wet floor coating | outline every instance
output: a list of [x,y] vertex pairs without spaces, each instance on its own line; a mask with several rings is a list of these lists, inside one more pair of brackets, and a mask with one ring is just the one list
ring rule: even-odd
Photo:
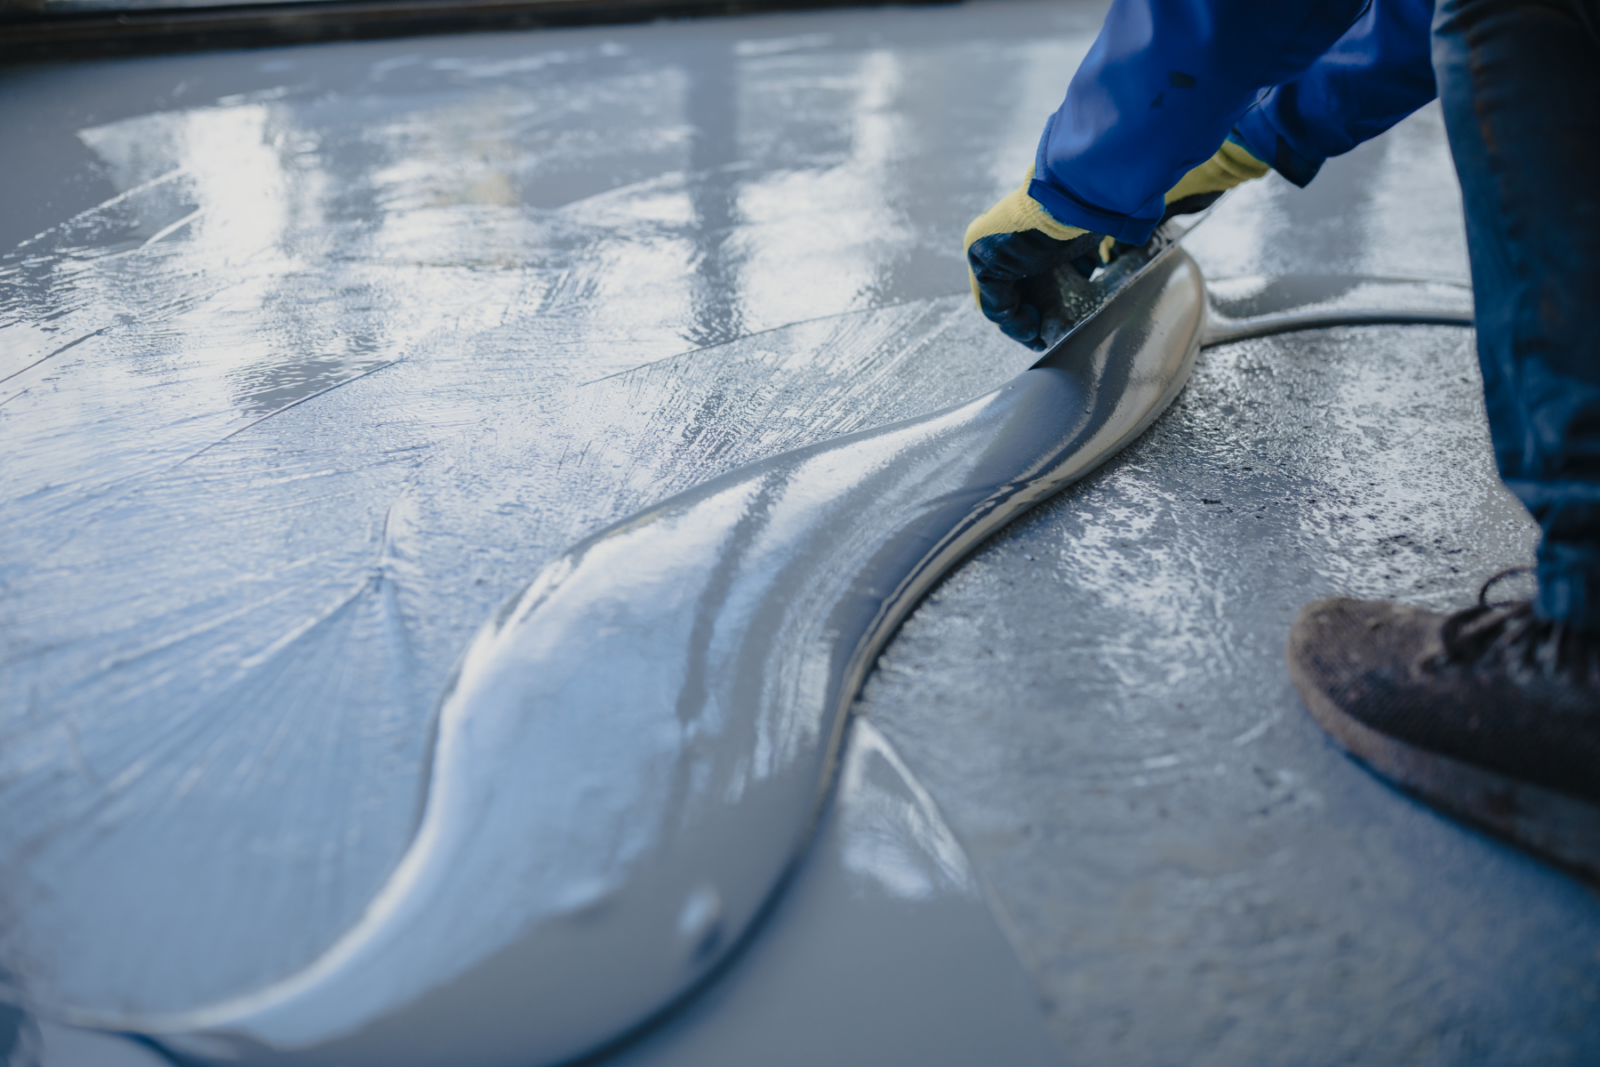
[[[1062,1061],[1029,981],[988,907],[964,853],[933,802],[868,719],[852,721],[833,795],[801,867],[738,958],[666,1019],[583,1062],[621,1067],[744,1067],[754,1061],[779,1067],[840,1064],[1001,1062],[1016,1067],[1052,1067]],[[148,1044],[22,1015],[0,1004],[0,1050],[8,1067],[160,1067],[172,1061]],[[433,1062],[460,1063],[462,1056],[442,1056]]]
[[[350,923],[410,838],[427,724],[443,675],[483,617],[541,563],[596,528],[743,461],[966,398],[1012,376],[1030,357],[984,327],[963,296],[957,238],[967,219],[1013,182],[1096,21],[1092,8],[989,4],[952,10],[844,13],[603,31],[442,39],[8,73],[2,122],[30,122],[53,150],[5,218],[24,245],[4,262],[7,453],[5,525],[14,551],[5,572],[8,805],[30,813],[2,842],[12,882],[4,965],[41,1000],[171,1008],[292,971]],[[1247,191],[1192,242],[1210,274],[1343,273],[1464,280],[1458,220],[1437,120],[1426,113],[1295,193],[1280,183]],[[1149,977],[1132,953],[1113,998],[1134,1037],[1111,1039],[1080,1022],[1115,1017],[1074,991],[1101,975],[1033,962],[1067,1045],[1161,1059],[1189,1025],[1270,1039],[1284,1014],[1223,990],[1152,1028],[1134,1006]],[[1038,912],[1084,863],[1051,851],[991,852],[960,788],[943,781],[938,792],[1008,915]],[[1509,531],[1454,543],[1469,572],[1527,552],[1527,526],[1491,493],[1456,493],[1449,528]],[[1350,361],[1379,335],[1407,353],[1428,330],[1246,343],[1319,356],[1354,382],[1341,424],[1391,431],[1362,407],[1360,389],[1392,393]],[[955,729],[931,750],[883,684],[868,701],[920,773],[981,750]],[[1307,536],[1278,550],[1341,591],[1369,588],[1345,541]],[[1592,948],[1539,972],[1578,975],[1545,1003],[1584,1018]],[[1480,1012],[1486,995],[1375,961],[1407,994],[1432,981],[1442,1003]],[[1165,446],[1209,456],[1235,438],[1244,400],[1222,400],[1204,439]],[[1228,613],[1215,604],[1178,635],[1205,664]],[[1593,912],[1558,878],[1537,899],[1592,931]],[[1410,808],[1386,796],[1338,826],[1357,835]],[[1363,1003],[1306,995],[1326,1019],[1395,1018]],[[1422,361],[1439,382],[1472,375],[1458,332],[1438,331],[1459,365]],[[1381,452],[1422,510],[1441,488],[1401,462]],[[1026,826],[1054,818],[1059,796],[1017,799]],[[965,707],[991,709],[994,678],[973,669]],[[1181,897],[1163,909],[1181,938],[1199,906]],[[1248,669],[1274,679],[1276,647],[1263,635]],[[1292,442],[1320,477],[1328,457],[1303,429]],[[1093,686],[1034,667],[1014,684]],[[943,599],[920,612],[898,649],[941,618]],[[1087,907],[1052,936],[1107,928]],[[1399,574],[1426,578],[1427,553],[1406,548]],[[1100,887],[1120,907],[1139,871]],[[1439,413],[1472,412],[1468,388]],[[1268,456],[1289,434],[1250,439]],[[965,645],[932,653],[937,663],[960,661]],[[1059,784],[1066,762],[1034,777]]]
[[[883,644],[930,587],[997,527],[1091,470],[1139,435],[1180,392],[1196,357],[1205,321],[1205,292],[1194,261],[1172,242],[1171,223],[1147,247],[1125,254],[1082,295],[1108,294],[1100,310],[1025,373],[986,395],[925,416],[835,438],[747,465],[627,518],[553,559],[474,636],[441,699],[422,819],[408,852],[364,913],[314,964],[283,982],[184,1015],[99,1019],[155,1036],[166,1046],[231,1063],[420,1065],[449,1061],[481,1067],[563,1062],[631,1028],[723,963],[803,852],[828,788],[849,708]],[[941,950],[939,935],[899,938],[902,949]],[[776,922],[806,906],[784,894]],[[987,983],[967,960],[967,980]],[[876,1036],[854,1028],[865,1049]]]
[[804,863],[768,921],[733,965],[680,1011],[600,1063],[616,1067],[810,1067],[815,1064],[964,1064],[992,1062],[1022,1067],[1053,1067],[1067,1061],[1051,1036],[1027,978],[988,909],[966,857],[934,804],[869,720],[853,720],[835,795]]
[[[947,117],[961,35],[906,13],[475,37],[56,68],[8,74],[12,124],[55,114],[65,175],[33,186],[18,216],[83,184],[97,197],[6,258],[6,439],[8,805],[29,815],[8,823],[6,966],[41,1004],[130,1013],[180,1010],[294,972],[354,920],[397,860],[414,828],[430,720],[446,675],[475,628],[545,561],[594,530],[722,470],[840,432],[962,401],[1002,382],[1031,361],[967,313],[952,234],[987,192],[997,131],[990,116]],[[991,62],[994,74],[1072,59],[1078,36],[1040,47],[1014,15]],[[941,158],[965,159],[977,189],[950,185]],[[874,42],[898,26],[908,39],[902,52]],[[949,139],[977,139],[982,151],[952,152]]]

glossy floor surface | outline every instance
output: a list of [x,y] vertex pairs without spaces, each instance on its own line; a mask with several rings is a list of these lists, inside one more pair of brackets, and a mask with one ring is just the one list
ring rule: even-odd
[[[438,691],[472,632],[529,574],[590,532],[716,474],[783,450],[968,399],[1032,362],[972,311],[958,251],[964,223],[1016,180],[1099,19],[1095,5],[995,3],[571,31],[447,38],[8,70],[0,79],[0,143],[37,146],[9,165],[0,229],[0,505],[0,806],[0,969],[43,1006],[127,1013],[179,1011],[294,973],[352,924],[410,841]],[[1463,602],[1484,576],[1531,553],[1532,528],[1492,478],[1467,330],[1373,326],[1288,335],[1207,350],[1176,409],[1123,459],[990,545],[916,611],[861,701],[962,838],[1071,1058],[1096,1063],[1583,1063],[1600,1054],[1600,905],[1574,882],[1416,808],[1344,760],[1302,715],[1280,661],[1293,608],[1323,591]],[[1210,276],[1328,273],[1466,281],[1458,206],[1437,115],[1431,109],[1329,168],[1304,192],[1273,179],[1242,191],[1186,243]]]
[[[946,37],[906,13],[865,16],[842,43],[802,19],[433,40],[56,68],[8,75],[6,117],[37,143],[39,175],[7,217],[23,246],[6,260],[5,467],[7,806],[28,815],[8,822],[0,850],[9,871],[5,965],[41,1004],[128,1015],[180,1012],[297,972],[352,923],[396,863],[414,829],[433,715],[446,677],[475,629],[546,562],[594,530],[751,459],[959,401],[998,385],[1032,361],[969,315],[950,232],[969,211],[940,162],[965,154],[987,187],[991,153],[956,153],[948,139],[994,125],[986,115],[951,130],[915,75],[955,93]],[[894,24],[933,53],[917,62],[870,42]],[[913,217],[925,198],[948,220],[938,232]],[[201,95],[193,106],[162,107],[171,93]]]

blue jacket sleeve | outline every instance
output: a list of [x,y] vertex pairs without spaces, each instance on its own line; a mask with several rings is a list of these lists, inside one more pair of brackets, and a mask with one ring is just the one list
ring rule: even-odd
[[1327,158],[1343,153],[1381,133],[1437,96],[1430,49],[1433,0],[1375,0],[1357,22],[1301,75],[1268,91],[1244,113],[1235,128],[1239,139],[1256,156],[1298,186],[1307,184]]
[[1352,26],[1369,0],[1114,0],[1097,40],[1073,78],[1063,105],[1049,120],[1039,146],[1030,194],[1061,222],[1139,244],[1147,240],[1164,212],[1163,195],[1185,172],[1212,156],[1263,89],[1282,84],[1302,73]]

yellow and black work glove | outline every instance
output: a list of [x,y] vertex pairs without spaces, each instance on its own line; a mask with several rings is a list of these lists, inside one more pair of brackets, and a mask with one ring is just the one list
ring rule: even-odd
[[[980,310],[1008,336],[1038,351],[1047,347],[1041,333],[1044,311],[1028,298],[1024,281],[1090,256],[1089,262],[1109,262],[1116,250],[1116,240],[1060,223],[1026,192],[1035,172],[1030,168],[1021,185],[968,225],[965,238],[970,280]],[[1247,180],[1263,176],[1271,168],[1230,139],[1207,161],[1190,170],[1165,196],[1165,218],[1204,210],[1230,189]]]
[[1035,171],[1030,167],[1021,185],[972,222],[966,230],[965,245],[973,294],[982,312],[1008,336],[1040,352],[1047,346],[1041,335],[1043,310],[1028,300],[1019,284],[1025,279],[1046,274],[1094,250],[1100,239],[1099,235],[1057,222],[1027,191]]
[[1237,142],[1228,139],[1210,159],[1187,172],[1174,187],[1165,194],[1166,209],[1164,219],[1179,214],[1195,213],[1209,207],[1225,192],[1246,181],[1264,176],[1271,168]]
[[[1165,194],[1164,222],[1176,215],[1197,213],[1211,206],[1226,192],[1246,181],[1262,177],[1272,169],[1236,141],[1227,140],[1211,158],[1187,172],[1174,187]],[[1114,242],[1108,237],[1100,246],[1100,260],[1108,263],[1114,256]]]

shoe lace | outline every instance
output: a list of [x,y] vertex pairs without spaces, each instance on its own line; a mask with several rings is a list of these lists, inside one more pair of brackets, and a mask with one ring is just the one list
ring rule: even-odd
[[1516,574],[1532,572],[1530,567],[1511,567],[1491,577],[1481,586],[1477,605],[1447,617],[1440,632],[1442,650],[1435,661],[1440,666],[1465,666],[1498,662],[1513,670],[1563,678],[1583,684],[1600,684],[1600,640],[1593,635],[1573,629],[1564,622],[1539,618],[1530,600],[1489,601],[1488,593],[1495,584]]
[[1534,568],[1524,565],[1518,565],[1501,570],[1486,580],[1480,588],[1478,595],[1478,602],[1481,607],[1506,606],[1516,603],[1516,601],[1504,601],[1491,605],[1487,599],[1490,589],[1503,580],[1515,576],[1533,574]]

